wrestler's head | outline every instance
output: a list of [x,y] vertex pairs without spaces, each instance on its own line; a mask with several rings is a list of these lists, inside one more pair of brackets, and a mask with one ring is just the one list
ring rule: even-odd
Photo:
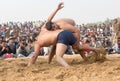
[[56,30],[57,26],[54,22],[53,22],[50,21],[46,23],[46,29],[49,30]]

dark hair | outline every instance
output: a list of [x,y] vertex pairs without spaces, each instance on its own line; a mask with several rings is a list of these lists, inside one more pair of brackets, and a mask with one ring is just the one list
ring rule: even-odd
[[28,39],[28,43],[32,43],[34,41],[32,39]]
[[93,37],[96,41],[97,39],[95,35],[94,35],[90,36]]
[[50,21],[49,20],[46,24],[46,28],[47,30],[51,30],[52,28],[52,24],[54,24]]
[[120,40],[120,37],[116,38],[119,40]]
[[36,41],[35,37],[36,38],[39,34],[40,33],[34,32],[32,36],[32,41]]
[[10,37],[9,36],[8,41],[10,40],[14,40],[14,37]]
[[26,41],[26,39],[20,39],[20,41]]
[[87,38],[86,43],[90,43],[90,39],[89,41]]
[[3,43],[5,42],[6,44],[6,41],[4,40],[0,41]]

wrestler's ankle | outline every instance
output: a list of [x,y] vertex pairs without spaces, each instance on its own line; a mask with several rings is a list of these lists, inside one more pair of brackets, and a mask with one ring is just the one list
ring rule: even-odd
[[62,66],[66,67],[69,67],[71,65],[67,64]]

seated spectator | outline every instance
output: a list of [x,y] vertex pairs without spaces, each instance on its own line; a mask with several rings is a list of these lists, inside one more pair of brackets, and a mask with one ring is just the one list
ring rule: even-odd
[[114,46],[113,45],[113,49],[116,51],[114,52],[120,54],[120,37],[118,37],[116,42]]
[[17,46],[19,42],[19,36],[14,35],[12,36],[14,39],[15,46]]
[[26,39],[28,38],[19,37],[19,41],[18,38],[15,39],[16,49],[18,49],[20,45],[20,42],[24,43],[27,47]]
[[44,51],[44,56],[48,54],[52,46],[50,47],[43,47]]
[[106,51],[108,54],[112,54],[113,53],[112,42],[109,37],[106,37],[105,40],[105,47]]
[[16,54],[16,47],[15,42],[13,37],[10,37],[8,40],[8,45],[10,52],[11,53]]
[[30,54],[27,53],[27,48],[26,50],[27,44],[26,46],[25,40],[21,40],[20,43],[19,47],[17,49],[17,57],[26,57]]
[[8,47],[6,43],[7,42],[3,40],[1,44],[0,45],[0,58],[4,58],[5,54],[9,54],[10,52]]
[[28,57],[31,57],[33,55],[34,51],[33,41],[30,39],[28,39],[28,44],[26,48],[27,54],[28,52]]
[[94,35],[92,35],[90,39],[91,40],[90,45],[91,46],[95,48],[100,46],[102,44],[99,43]]
[[67,48],[66,52],[65,53],[65,54],[72,55],[74,52],[71,46],[68,45]]
[[[90,42],[86,36],[84,39],[83,37],[82,45],[88,45],[89,47],[90,43]],[[83,50],[83,53],[87,55],[92,51],[90,50]]]

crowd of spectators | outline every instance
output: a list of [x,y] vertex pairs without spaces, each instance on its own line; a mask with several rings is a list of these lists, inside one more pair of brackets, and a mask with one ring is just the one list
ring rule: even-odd
[[[80,44],[86,44],[88,45],[96,48],[102,46],[106,49],[106,53],[109,54],[120,53],[120,49],[119,44],[120,46],[119,40],[120,42],[120,38],[119,35],[117,39],[116,37],[116,41],[115,43],[113,42],[115,39],[113,39],[114,31],[114,23],[107,23],[109,24],[102,23],[102,24],[87,26],[86,26],[83,24],[78,26],[79,30],[80,28],[81,35]],[[85,50],[85,53],[89,53],[88,54],[92,52],[89,50]]]
[[[34,46],[32,42],[33,42],[32,36],[35,32],[39,33],[40,31],[41,25],[44,23],[41,21],[37,21],[35,22],[22,22],[24,23],[16,22],[10,22],[2,24],[0,24],[0,58],[9,58],[13,57],[17,58],[26,57],[31,57],[33,55],[34,51]],[[120,41],[120,37],[118,37],[116,44],[113,44],[113,40],[112,37],[114,33],[113,23],[106,24],[102,23],[103,24],[89,25],[89,26],[82,24],[83,25],[79,25],[75,26],[80,30],[80,44],[86,44],[96,48],[97,47],[101,46],[101,45],[105,47],[108,54],[116,53],[120,53],[120,50],[117,50],[118,48],[120,49],[120,44],[118,42]],[[40,55],[46,55],[49,51],[50,50],[46,48],[48,47],[45,47],[40,51]],[[74,53],[72,49],[68,45],[68,50],[65,52],[68,54],[72,54]],[[89,50],[84,50],[85,55],[86,54],[90,54],[92,52]]]
[[[39,33],[40,29],[40,27],[43,23],[42,21],[39,21],[35,22],[26,22],[22,23],[18,22],[11,22],[5,23],[0,25],[0,58],[14,57],[18,58],[23,57],[28,57],[32,56],[32,55],[34,52],[34,46],[32,42],[33,42],[33,41],[32,37],[34,33]],[[42,54],[42,51],[39,53]]]

